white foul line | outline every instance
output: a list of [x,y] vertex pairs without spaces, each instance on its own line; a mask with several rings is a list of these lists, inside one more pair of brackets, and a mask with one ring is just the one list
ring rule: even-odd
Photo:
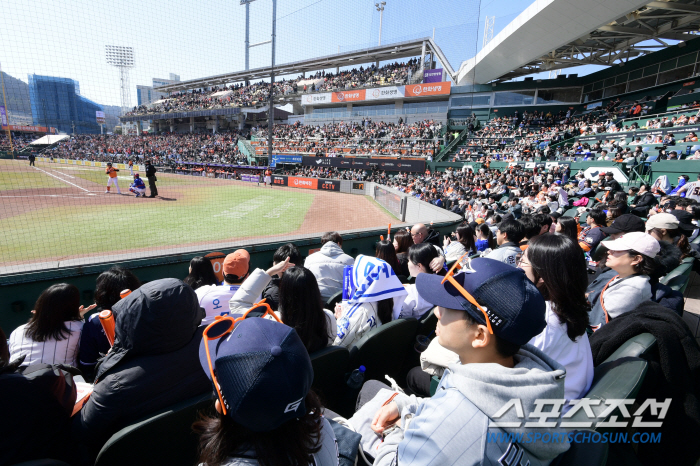
[[70,178],[74,178],[76,177],[67,174],[57,169],[53,169],[53,170],[63,176],[66,176]]
[[57,176],[36,167],[33,167],[33,168],[57,179],[80,189],[86,192],[90,192],[88,190]]

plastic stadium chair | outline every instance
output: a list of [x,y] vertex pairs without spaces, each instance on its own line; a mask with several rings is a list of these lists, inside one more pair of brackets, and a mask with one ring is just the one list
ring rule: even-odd
[[600,442],[596,443],[590,442],[571,442],[568,450],[555,458],[550,464],[550,466],[605,466],[608,460],[609,442]]
[[677,291],[684,292],[688,284],[689,278],[692,271],[693,262],[684,260],[681,264],[659,280],[661,283],[666,285]]
[[611,355],[602,364],[624,358],[633,357],[647,359],[656,349],[656,339],[652,334],[646,333],[642,333],[628,340],[624,343]]
[[643,359],[634,357],[624,357],[611,361],[605,362],[594,369],[594,378],[590,389],[585,398],[602,400],[601,404],[590,407],[596,417],[590,420],[584,410],[577,411],[572,417],[566,420],[570,422],[593,423],[587,430],[597,430],[595,426],[597,422],[609,419],[612,415],[620,415],[616,410],[603,419],[599,417],[608,407],[604,400],[613,399],[635,399],[641,387],[648,368],[648,362]]
[[310,355],[311,360],[314,373],[314,379],[312,385],[316,393],[322,400],[325,407],[335,410],[340,396],[344,387],[344,376],[349,360],[349,352],[346,347],[330,346],[329,347],[319,350]]
[[423,335],[431,337],[435,333],[436,327],[438,321],[437,317],[435,313],[435,307],[427,312],[419,319],[419,323],[416,335]]
[[575,217],[577,214],[578,216],[578,208],[576,207],[569,209],[561,216],[568,217]]
[[198,411],[213,407],[213,392],[195,397],[166,409],[146,419],[128,426],[115,433],[103,446],[96,459],[95,466],[163,464],[179,465],[196,464],[197,454],[197,438],[190,428],[196,419]]
[[339,291],[327,299],[326,304],[326,309],[328,309],[332,311],[334,310],[336,304],[342,301],[342,291]]
[[602,199],[602,198],[606,193],[606,191],[601,191],[595,195],[595,199],[598,200]]
[[398,319],[375,328],[363,336],[350,350],[350,361],[348,369],[353,370],[362,365],[366,366],[365,380],[379,380],[386,383],[385,374],[397,379],[409,351],[414,351],[415,336],[419,321],[412,319]]

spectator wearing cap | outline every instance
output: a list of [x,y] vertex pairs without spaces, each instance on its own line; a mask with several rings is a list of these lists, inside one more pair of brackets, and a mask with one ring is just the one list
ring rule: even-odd
[[345,266],[353,265],[354,259],[350,256],[344,253],[342,249],[342,237],[336,232],[327,232],[321,238],[322,246],[320,250],[315,253],[309,255],[304,262],[304,267],[308,269],[313,273],[317,280],[322,299],[326,300],[343,289],[343,272]]
[[605,243],[605,247],[608,251],[604,264],[618,274],[607,282],[601,291],[598,298],[592,301],[589,294],[589,301],[592,307],[590,318],[590,324],[595,330],[621,314],[634,310],[638,305],[651,299],[652,295],[649,274],[653,272],[656,266],[654,259],[660,248],[658,241],[651,236],[641,232],[631,232],[623,235],[619,238]]
[[235,293],[241,286],[244,280],[248,277],[250,257],[249,253],[243,249],[239,249],[225,257],[222,267],[224,279],[221,285],[207,285],[199,287],[195,290],[200,306],[206,311],[206,317],[201,324],[207,324],[213,321],[216,316],[221,315],[225,315],[230,312],[229,303]]
[[670,213],[661,213],[651,216],[646,223],[646,231],[658,241],[666,241],[676,246],[680,249],[682,254],[681,259],[689,256],[698,257],[698,253],[690,247],[688,236],[692,235],[694,228],[691,215],[685,211],[673,209]]
[[290,261],[289,256],[282,261],[274,263],[274,265],[266,271],[258,268],[253,271],[247,279],[243,282],[230,299],[228,307],[231,315],[235,317],[240,316],[262,299],[262,294],[275,276],[281,277],[284,272],[295,264]]
[[[526,419],[534,410],[536,399],[560,400],[563,406],[565,372],[562,366],[536,348],[526,343],[545,329],[545,300],[521,270],[491,259],[477,258],[471,262],[472,273],[459,273],[453,277],[459,288],[449,281],[443,284],[441,276],[421,274],[416,281],[419,292],[435,305],[438,322],[436,332],[440,345],[458,355],[459,362],[450,364],[443,376],[435,394],[429,398],[420,398],[381,390],[349,420],[363,436],[363,446],[375,456],[375,465],[416,464],[497,464],[506,451],[516,451],[521,464],[548,464],[557,456],[569,448],[566,442],[508,444],[508,440],[486,439],[496,433],[528,436],[515,409],[508,410],[499,420],[502,426],[496,426],[492,416],[513,399],[519,399]],[[545,428],[539,432],[560,436],[564,431],[557,428]],[[362,391],[376,389],[377,383],[367,383]],[[515,422],[520,427],[503,427],[503,422]],[[366,418],[371,419],[371,429],[367,425]]]
[[222,327],[226,321],[206,329],[207,339],[202,340],[199,350],[200,372],[211,380],[210,389],[217,397],[214,406],[217,414],[204,416],[192,426],[199,437],[199,463],[204,464],[246,465],[259,464],[277,465],[294,464],[337,465],[339,460],[336,438],[330,423],[323,416],[320,401],[311,389],[314,374],[310,359],[300,338],[293,329],[283,324],[265,319],[249,318],[238,323],[233,329]]
[[164,408],[206,392],[210,385],[199,364],[198,352],[202,329],[197,329],[205,315],[192,288],[177,279],[163,279],[149,282],[112,306],[115,319],[115,340],[110,352],[97,365],[93,392],[79,414],[73,417],[73,437],[76,443],[84,445],[93,459],[108,438],[117,431],[137,420]]

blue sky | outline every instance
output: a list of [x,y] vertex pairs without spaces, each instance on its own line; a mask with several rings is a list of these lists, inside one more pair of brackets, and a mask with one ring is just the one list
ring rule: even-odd
[[[24,0],[3,0],[3,13],[0,17],[0,61],[3,71],[26,82],[29,73],[66,77],[80,81],[81,94],[101,104],[119,105],[119,72],[105,63],[104,50],[106,44],[134,46],[136,67],[131,71],[131,104],[136,105],[136,84],[150,85],[153,77],[167,78],[170,72],[178,74],[185,80],[242,70],[244,66],[245,7],[239,5],[239,0],[155,1],[147,0],[94,1],[28,2]],[[386,0],[382,29],[382,44],[432,35],[434,27],[436,39],[454,69],[481,49],[484,16],[495,16],[495,35],[530,4],[530,0]],[[278,0],[277,17],[277,63],[283,63],[377,45],[379,31],[379,14],[374,7],[375,0]],[[272,0],[258,0],[251,5],[251,44],[270,39]],[[250,68],[270,65],[271,45],[264,45],[250,50]]]

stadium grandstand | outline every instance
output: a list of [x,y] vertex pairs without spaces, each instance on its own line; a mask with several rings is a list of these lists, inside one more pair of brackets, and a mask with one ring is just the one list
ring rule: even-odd
[[[135,34],[149,60],[127,47],[106,45],[111,85],[95,65],[94,80],[81,64],[54,69],[72,76],[70,90],[32,89],[33,126],[4,124],[0,135],[0,387],[4,387],[0,465],[700,465],[700,451],[692,446],[700,433],[700,0],[532,0],[516,7],[509,0],[443,2],[441,14],[477,17],[448,31],[473,25],[477,32],[431,35],[422,32],[430,1],[411,0],[409,8],[398,14],[390,1],[356,7],[369,13],[380,28],[374,43],[359,46],[365,17],[356,20],[347,4],[330,1],[291,5],[276,0],[243,0],[212,12],[152,10],[147,4],[139,14],[156,13],[168,32],[200,20],[193,43],[166,47],[160,23],[140,31],[131,15],[108,18]],[[72,125],[69,101],[77,96],[105,110],[74,126],[71,134],[55,130],[40,113],[56,112],[61,129]],[[130,100],[129,74],[151,77],[174,65],[162,59],[171,54],[184,65],[170,79],[139,87],[139,105]],[[243,35],[245,45],[199,44],[200,37],[215,38],[221,23]],[[249,66],[248,51],[269,27],[272,57]],[[494,35],[487,15],[498,7],[514,12]],[[98,104],[95,88],[116,108],[118,123],[105,123],[110,106]],[[382,21],[398,21],[403,32],[382,36]],[[50,7],[70,31],[85,25]],[[336,46],[348,21],[358,31]],[[17,114],[19,91],[10,97]]]

